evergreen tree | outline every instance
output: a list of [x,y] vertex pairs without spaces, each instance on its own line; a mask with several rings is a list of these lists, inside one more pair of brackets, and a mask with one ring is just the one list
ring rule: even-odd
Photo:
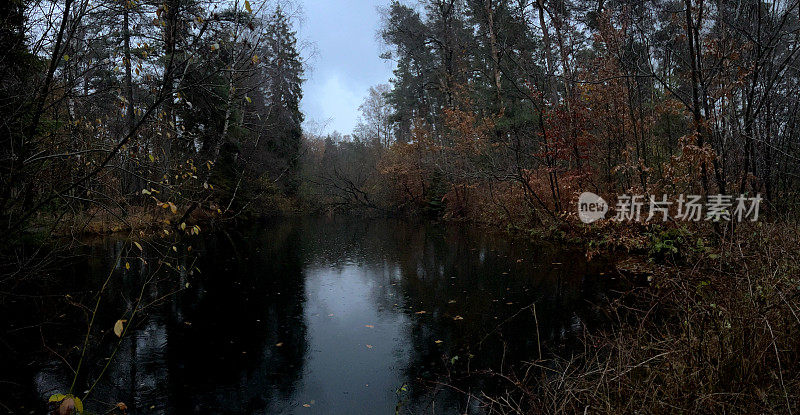
[[304,69],[302,60],[297,49],[296,32],[292,30],[290,21],[278,6],[270,20],[263,52],[265,76],[267,80],[266,96],[267,114],[266,120],[268,135],[267,145],[284,163],[278,173],[289,194],[295,194],[299,185],[298,178],[298,163],[302,133],[301,125],[304,118],[298,107],[302,98],[302,88]]

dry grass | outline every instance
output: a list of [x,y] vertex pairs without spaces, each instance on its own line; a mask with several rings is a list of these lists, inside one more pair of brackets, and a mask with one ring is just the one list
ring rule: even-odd
[[607,306],[612,321],[608,327],[585,338],[583,352],[571,358],[532,362],[526,375],[506,378],[514,384],[518,398],[493,399],[493,406],[510,413],[799,413],[800,391],[800,243],[796,226],[783,224],[748,224],[722,240],[714,253],[694,254],[681,266],[663,267],[650,285],[625,293]]
[[[103,235],[121,232],[146,232],[158,231],[181,219],[186,209],[181,207],[174,213],[167,209],[156,206],[141,207],[137,206],[128,206],[125,211],[118,209],[113,210],[94,208],[57,218],[43,217],[38,220],[40,229],[53,229],[53,236]],[[185,220],[187,224],[202,223],[212,219],[217,214],[207,209],[198,208],[193,210]]]

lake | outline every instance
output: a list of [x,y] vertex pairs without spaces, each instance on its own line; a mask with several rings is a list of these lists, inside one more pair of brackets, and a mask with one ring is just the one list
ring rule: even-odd
[[[142,253],[124,239],[109,237],[81,245],[74,255],[49,266],[43,297],[8,296],[2,310],[16,310],[5,323],[0,381],[8,384],[5,402],[38,413],[49,395],[68,391],[73,379],[71,370],[56,352],[75,368],[97,292],[111,272],[75,389],[78,396],[92,387],[85,406],[100,414],[122,401],[132,413],[372,414],[415,413],[484,413],[482,393],[501,394],[511,386],[499,376],[525,370],[522,362],[580,349],[580,335],[597,318],[591,306],[610,264],[600,258],[588,262],[582,252],[559,246],[523,242],[473,226],[334,218],[308,218],[270,221],[230,230],[204,233],[171,247],[168,239],[147,241]],[[119,318],[130,319],[126,334],[119,343],[112,329]],[[143,310],[130,318],[130,313],[141,291]],[[157,252],[171,252],[171,258],[156,256]]]

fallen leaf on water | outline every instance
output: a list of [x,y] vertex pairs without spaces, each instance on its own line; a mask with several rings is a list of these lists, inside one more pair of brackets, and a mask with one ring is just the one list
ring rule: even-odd
[[440,344],[444,342],[441,340],[435,340],[436,345],[437,344]]
[[334,316],[334,314],[332,313],[327,315],[330,317]]
[[366,343],[366,347],[370,349],[374,347],[373,345],[367,344]]
[[370,328],[374,328],[374,326],[370,324],[368,324],[363,327]]
[[114,334],[118,337],[121,337],[123,333],[123,324],[128,320],[119,319],[115,324],[113,330]]
[[453,320],[463,320],[464,318],[462,316],[458,315],[454,317]]
[[283,342],[280,342],[275,344],[276,347],[280,347],[283,346]]
[[449,300],[448,303],[451,304],[455,304],[456,302],[456,300]]
[[506,305],[513,305],[513,302],[507,302]]
[[303,408],[304,407],[308,408],[312,406],[309,404],[303,404]]
[[428,312],[424,310],[421,311],[415,312],[415,314],[425,314]]

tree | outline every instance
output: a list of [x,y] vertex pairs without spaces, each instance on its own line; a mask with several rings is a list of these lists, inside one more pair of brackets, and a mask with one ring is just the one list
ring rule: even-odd
[[354,133],[363,141],[373,143],[388,148],[394,141],[393,127],[391,120],[391,108],[387,101],[387,96],[390,90],[389,85],[385,84],[380,84],[370,88],[367,96],[364,101],[359,107],[361,114],[359,121]]
[[298,167],[302,135],[301,125],[304,118],[298,106],[302,98],[302,87],[304,70],[302,61],[298,52],[296,34],[291,28],[291,24],[279,6],[270,19],[270,24],[263,50],[265,74],[270,83],[266,87],[268,139],[267,146],[284,161],[277,173],[284,183],[289,194],[295,194],[299,186]]

